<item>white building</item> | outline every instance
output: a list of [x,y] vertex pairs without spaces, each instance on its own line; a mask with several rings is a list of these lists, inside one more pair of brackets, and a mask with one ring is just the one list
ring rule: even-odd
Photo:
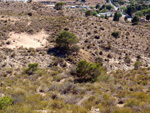
[[114,13],[110,12],[106,12],[104,13],[99,13],[98,16],[104,15],[105,17],[105,15],[110,16]]
[[72,6],[69,8],[74,9],[76,8],[76,6]]

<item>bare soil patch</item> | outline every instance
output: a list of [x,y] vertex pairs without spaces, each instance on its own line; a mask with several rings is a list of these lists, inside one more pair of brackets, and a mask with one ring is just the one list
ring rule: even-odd
[[44,32],[46,31],[41,30],[43,31],[41,31],[37,33],[32,35],[25,33],[18,33],[10,32],[9,35],[10,38],[6,41],[6,45],[5,46],[12,49],[17,47],[32,48],[36,48],[43,47],[45,46],[47,41],[46,38],[49,36]]

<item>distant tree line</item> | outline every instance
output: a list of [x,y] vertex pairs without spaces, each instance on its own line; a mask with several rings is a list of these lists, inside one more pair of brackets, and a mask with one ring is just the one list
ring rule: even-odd
[[117,4],[121,5],[124,5],[125,2],[122,0],[113,0],[111,1],[115,4],[113,5],[119,5]]
[[102,14],[102,12],[106,12],[114,9],[115,8],[111,5],[107,5],[105,4],[101,6],[98,4],[96,6],[97,11],[98,9],[100,13],[101,12]]
[[128,15],[132,16],[133,14],[137,12],[138,15],[139,13],[139,17],[140,16],[144,15],[150,12],[150,5],[142,4],[133,4],[135,5],[131,5],[127,6],[126,10],[125,11]]
[[[85,3],[87,1],[85,0],[80,0],[80,1]],[[79,2],[79,0],[76,0],[76,2]]]

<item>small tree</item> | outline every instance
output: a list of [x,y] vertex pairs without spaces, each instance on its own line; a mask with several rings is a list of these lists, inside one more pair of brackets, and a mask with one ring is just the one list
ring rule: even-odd
[[137,61],[136,63],[135,61],[134,68],[136,70],[138,70],[142,64],[142,62]]
[[97,11],[93,10],[95,11],[92,11],[92,15],[95,16],[97,16],[98,12],[97,14]]
[[90,10],[89,10],[85,12],[85,16],[91,16],[93,12]]
[[119,21],[119,20],[122,15],[118,10],[114,15],[113,21]]
[[101,74],[102,70],[104,70],[102,66],[100,65],[102,64],[96,63],[90,63],[84,60],[83,60],[79,62],[76,68],[76,73],[77,71],[76,76],[77,76],[79,80],[86,82],[87,81],[95,82],[100,74]]
[[132,24],[135,25],[137,25],[139,21],[139,17],[138,16],[134,16],[132,20]]
[[103,15],[99,16],[102,18],[105,18],[105,16]]
[[14,99],[12,99],[12,98],[8,96],[3,96],[5,97],[1,97],[0,100],[0,109],[5,109],[13,104]]
[[56,2],[54,9],[59,10],[63,9],[61,8],[66,4],[63,2],[58,2],[57,4]]
[[100,4],[96,4],[96,9],[99,9],[100,8]]
[[108,17],[106,13],[105,15],[105,19],[108,19]]
[[27,0],[27,3],[32,3],[32,0]]
[[126,15],[124,18],[124,21],[127,21],[128,19]]
[[23,72],[25,74],[31,75],[35,73],[34,72],[38,70],[38,63],[32,63],[28,65],[28,68],[25,68]]
[[80,1],[85,3],[86,1],[87,0],[82,0]]
[[146,16],[146,20],[150,20],[150,14]]
[[107,3],[111,2],[109,1],[111,0],[106,0]]
[[59,48],[64,50],[67,51],[71,50],[78,42],[79,41],[75,35],[74,34],[67,31],[64,31],[60,32],[60,33],[56,38],[56,43],[58,48],[59,46]]
[[112,31],[112,36],[116,38],[119,38],[120,36],[120,32],[118,31],[114,31],[113,33]]

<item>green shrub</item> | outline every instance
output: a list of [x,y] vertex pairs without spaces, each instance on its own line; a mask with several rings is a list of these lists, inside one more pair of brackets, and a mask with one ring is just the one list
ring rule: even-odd
[[142,62],[137,61],[136,63],[135,61],[134,68],[135,70],[139,69],[142,64]]
[[105,19],[108,19],[108,17],[109,16],[105,15]]
[[120,37],[120,32],[118,31],[114,31],[112,34],[113,37],[118,38]]
[[127,21],[128,19],[126,15],[124,18],[124,21]]
[[139,21],[140,20],[138,16],[134,16],[132,20],[132,24],[135,25],[137,25]]
[[72,109],[72,113],[87,113],[87,109],[83,108],[85,107],[78,106],[74,106]]
[[91,16],[92,15],[92,11],[90,10],[89,10],[85,12],[85,16]]
[[100,10],[103,11],[101,10],[106,10],[106,11],[114,9],[115,8],[111,5],[105,5],[105,4],[100,8],[98,9]]
[[133,113],[131,109],[126,107],[127,108],[116,108],[111,112],[114,113]]
[[64,31],[60,32],[60,34],[56,37],[56,41],[57,47],[58,47],[66,51],[72,50],[73,47],[73,51],[77,50],[77,51],[79,50],[74,48],[75,46],[75,44],[77,44],[79,40],[77,38],[74,34],[67,31]]
[[120,17],[122,17],[122,15],[118,10],[114,15],[113,21],[119,21]]
[[65,105],[62,101],[58,100],[54,100],[52,101],[51,101],[50,105],[52,108],[53,109],[62,109]]
[[85,3],[86,1],[87,0],[82,0],[80,1]]
[[85,81],[91,81],[92,82],[96,81],[98,77],[104,69],[103,68],[101,65],[102,64],[96,63],[90,63],[84,60],[83,60],[79,62],[76,68],[77,76],[81,81],[82,82],[83,81],[87,82]]
[[95,16],[97,16],[98,12],[97,14],[97,11],[93,10],[95,11],[92,11],[92,15]]
[[143,12],[141,11],[139,11],[134,14],[137,16],[142,17],[143,16]]
[[3,96],[5,97],[1,97],[0,100],[0,109],[6,109],[7,107],[12,105],[14,100],[13,98],[12,100],[12,98],[8,96]]
[[146,20],[150,20],[150,14],[146,16]]
[[137,100],[133,98],[134,99],[131,99],[127,100],[126,105],[125,103],[125,108],[127,106],[128,107],[132,107],[140,105],[139,104],[139,100]]
[[103,15],[99,16],[102,18],[105,18],[105,16]]
[[85,101],[83,103],[83,107],[87,109],[87,110],[91,110],[92,107],[95,106],[95,98],[96,97],[92,96],[90,97]]
[[100,4],[96,4],[96,7],[94,8],[99,9],[100,8]]
[[133,97],[137,99],[137,100],[144,101],[149,101],[150,100],[149,95],[148,95],[143,92],[133,92],[131,95],[131,97]]
[[58,2],[57,4],[56,2],[54,9],[59,10],[63,9],[61,8],[66,4],[63,2]]
[[23,72],[23,74],[27,74],[30,75],[34,74],[34,72],[38,70],[38,63],[32,63],[28,65],[28,68],[25,68]]

